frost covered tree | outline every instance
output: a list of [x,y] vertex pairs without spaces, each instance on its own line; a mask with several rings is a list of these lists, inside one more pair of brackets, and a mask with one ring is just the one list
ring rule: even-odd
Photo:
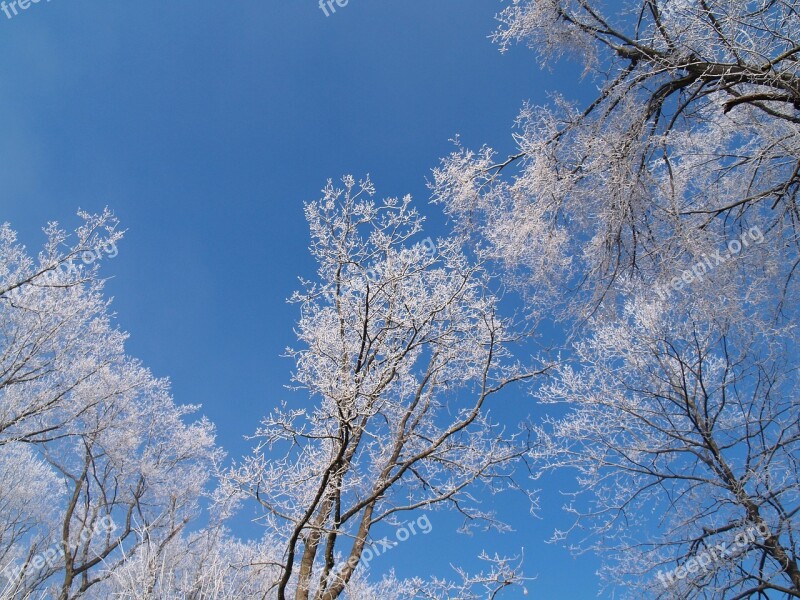
[[94,586],[112,576],[125,560],[178,535],[195,514],[213,462],[218,458],[211,425],[204,421],[186,422],[195,407],[174,405],[166,381],[157,379],[137,361],[124,354],[125,334],[113,326],[99,273],[98,253],[114,254],[121,234],[111,213],[97,215],[80,214],[85,220],[72,239],[54,223],[46,227],[47,243],[36,259],[30,256],[7,224],[0,228],[0,477],[0,598],[39,597],[66,599],[92,596]]
[[263,568],[273,568],[274,580],[267,597],[328,600],[346,595],[355,598],[486,598],[523,581],[518,560],[487,556],[487,572],[476,575],[461,573],[457,581],[427,580],[368,582],[362,575],[363,558],[386,534],[419,512],[448,508],[463,514],[465,528],[481,525],[503,530],[502,516],[480,507],[475,495],[523,491],[516,479],[529,448],[526,433],[512,424],[501,424],[490,415],[489,404],[508,386],[533,379],[543,367],[531,368],[511,357],[511,348],[524,332],[498,314],[498,300],[480,263],[469,262],[454,239],[413,241],[420,234],[422,220],[407,198],[373,201],[373,184],[347,177],[341,190],[329,182],[322,199],[306,206],[318,276],[293,297],[302,314],[296,328],[301,347],[288,351],[297,364],[292,381],[309,395],[310,403],[274,409],[256,433],[259,444],[252,456],[227,473],[221,493],[231,498],[256,498],[264,510],[265,541],[280,550],[263,560]]
[[[559,406],[561,410],[535,427],[533,460],[543,471],[572,469],[578,474],[566,508],[575,517],[572,529],[555,533],[555,541],[567,540],[576,551],[592,549],[603,557],[606,584],[634,585],[631,597],[676,598],[800,597],[800,574],[796,541],[800,524],[800,412],[796,349],[798,341],[795,326],[776,327],[774,320],[745,316],[748,307],[720,302],[719,293],[732,292],[733,283],[719,279],[693,290],[690,300],[667,302],[651,294],[631,294],[618,318],[593,317],[588,337],[576,343],[574,360],[556,367],[553,380],[537,394],[545,406]],[[770,293],[764,289],[741,303],[763,302]]]
[[628,0],[613,4],[582,0],[512,0],[500,14],[494,38],[504,50],[516,41],[528,45],[549,68],[566,55],[580,62],[600,93],[583,107],[557,94],[548,106],[525,105],[517,121],[514,151],[505,159],[488,146],[475,151],[459,146],[434,172],[432,192],[475,246],[501,266],[507,280],[524,292],[531,315],[552,317],[564,327],[566,344],[553,380],[536,394],[547,405],[559,405],[553,416],[534,427],[533,460],[540,469],[578,472],[568,509],[575,517],[575,527],[555,535],[578,552],[593,549],[602,556],[607,583],[636,586],[633,596],[688,598],[800,597],[797,545],[800,486],[796,462],[799,438],[797,324],[798,211],[797,198],[800,169],[800,17],[796,1]]
[[[667,277],[755,225],[759,226],[772,245],[796,244],[797,195],[800,178],[800,73],[800,19],[795,2],[780,0],[737,1],[725,0],[627,0],[611,5],[587,0],[513,0],[498,17],[501,23],[493,38],[505,49],[515,41],[529,45],[548,68],[564,54],[580,62],[600,91],[594,101],[582,107],[559,95],[549,106],[525,106],[517,120],[516,152],[502,160],[492,148],[458,149],[435,171],[434,195],[463,226],[477,233],[494,255],[505,263],[508,277],[523,285],[533,282],[537,298],[552,290],[549,300],[561,300],[564,291],[585,290],[598,302],[612,281],[623,274],[646,281]],[[793,256],[782,283],[789,278],[798,258]],[[586,298],[580,297],[579,307],[586,308]]]

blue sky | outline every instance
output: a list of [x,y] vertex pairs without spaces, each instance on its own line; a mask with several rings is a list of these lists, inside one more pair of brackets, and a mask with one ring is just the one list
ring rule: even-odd
[[[292,364],[280,355],[292,342],[296,308],[284,301],[297,286],[297,277],[314,275],[301,203],[315,199],[328,177],[371,174],[381,196],[412,194],[429,221],[428,235],[447,231],[439,207],[429,205],[426,179],[457,133],[469,147],[487,143],[509,151],[511,125],[523,101],[546,102],[548,89],[581,99],[593,91],[573,64],[541,72],[531,51],[519,47],[502,56],[487,38],[501,3],[482,0],[354,0],[327,18],[314,0],[210,2],[206,0],[126,3],[83,0],[54,0],[36,4],[9,20],[0,12],[0,179],[0,221],[10,221],[31,248],[41,244],[40,227],[51,219],[74,226],[76,209],[113,209],[128,232],[117,257],[103,265],[120,325],[132,334],[128,348],[159,376],[170,376],[177,402],[203,404],[202,412],[218,425],[219,442],[234,456],[249,450],[244,438],[278,400],[304,402],[303,396],[285,390]],[[571,558],[564,549],[542,543],[556,525],[565,523],[558,507],[565,500],[551,490],[543,495],[541,518],[533,521],[515,500],[503,500],[498,508],[508,513],[518,533],[465,540],[453,532],[457,522],[437,513],[431,517],[433,532],[413,538],[373,564],[376,569],[396,567],[400,575],[446,573],[448,562],[467,564],[480,548],[510,553],[525,545],[528,573],[540,576],[529,588],[533,598],[595,597],[594,560]],[[260,532],[243,522],[240,533],[255,536]]]

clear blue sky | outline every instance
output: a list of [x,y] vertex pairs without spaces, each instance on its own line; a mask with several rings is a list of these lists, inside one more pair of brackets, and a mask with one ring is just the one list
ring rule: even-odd
[[[429,204],[425,181],[457,132],[470,147],[486,142],[509,151],[511,125],[523,101],[544,102],[549,89],[577,98],[592,91],[574,66],[560,65],[551,72],[540,71],[531,52],[520,47],[502,56],[487,38],[501,4],[484,0],[354,0],[327,18],[314,0],[208,2],[204,0],[130,3],[83,0],[44,0],[11,19],[0,13],[0,221],[10,221],[33,249],[42,242],[39,228],[51,219],[73,226],[75,209],[113,209],[128,232],[117,257],[103,265],[121,327],[132,333],[128,348],[159,376],[170,376],[177,402],[203,404],[202,412],[218,425],[218,441],[235,457],[250,448],[243,439],[278,400],[306,401],[284,389],[292,364],[280,354],[292,342],[296,307],[285,303],[300,275],[313,276],[301,203],[315,198],[328,177],[371,174],[381,196],[412,194],[429,221],[431,235],[446,231],[439,207]],[[448,562],[467,564],[480,548],[510,553],[525,545],[528,574],[539,574],[528,598],[590,598],[596,596],[595,560],[571,558],[564,549],[542,543],[563,519],[558,508],[564,499],[551,491],[544,493],[540,520],[531,520],[514,500],[502,501],[518,531],[515,535],[465,538],[454,533],[455,521],[434,513],[430,535],[413,538],[373,564],[375,569],[396,567],[400,575],[446,573]],[[258,528],[239,525],[240,533],[258,536]],[[532,402],[525,412],[538,412]]]

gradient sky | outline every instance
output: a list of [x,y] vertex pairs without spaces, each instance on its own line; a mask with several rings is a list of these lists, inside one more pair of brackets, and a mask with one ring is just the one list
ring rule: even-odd
[[[284,301],[297,286],[297,277],[314,275],[301,203],[316,199],[327,178],[370,173],[381,197],[411,193],[429,221],[428,235],[447,231],[439,206],[429,205],[426,180],[456,133],[471,148],[486,143],[511,151],[510,127],[524,100],[544,103],[550,90],[583,100],[594,90],[574,64],[541,71],[531,51],[519,47],[502,56],[488,39],[501,3],[484,0],[353,0],[326,18],[315,0],[210,2],[206,0],[126,3],[83,0],[47,0],[34,5],[10,19],[0,12],[0,221],[10,221],[33,250],[42,243],[41,227],[52,219],[74,227],[78,207],[95,212],[109,205],[127,231],[117,257],[102,264],[120,326],[132,334],[127,348],[158,375],[170,377],[177,402],[202,404],[202,412],[218,426],[218,441],[234,457],[248,451],[251,443],[243,440],[278,401],[305,402],[303,395],[286,391],[292,363],[280,354],[294,342],[292,327],[298,308]],[[539,520],[531,519],[517,499],[496,499],[517,529],[516,534],[463,537],[453,532],[459,521],[434,512],[430,535],[416,536],[372,563],[375,570],[397,569],[399,575],[448,574],[448,562],[472,566],[478,550],[512,553],[525,546],[526,572],[539,578],[528,587],[532,598],[592,598],[598,593],[594,559],[572,559],[564,548],[542,542],[564,520],[556,487],[571,483],[569,478],[531,482],[544,490]],[[244,516],[235,526],[240,535],[255,537],[260,533]],[[520,394],[513,410],[535,414],[542,411]]]

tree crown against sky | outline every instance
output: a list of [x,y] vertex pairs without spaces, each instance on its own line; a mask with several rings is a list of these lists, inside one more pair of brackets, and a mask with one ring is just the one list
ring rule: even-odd
[[[305,206],[312,236],[311,251],[318,265],[317,277],[293,296],[302,314],[296,330],[301,347],[289,352],[297,364],[292,380],[314,401],[310,410],[288,405],[271,413],[256,434],[260,443],[255,455],[224,477],[229,494],[254,496],[263,507],[267,536],[284,551],[276,582],[278,597],[329,599],[338,597],[353,578],[367,546],[418,512],[448,508],[464,516],[464,529],[481,526],[505,530],[501,516],[482,506],[479,497],[515,491],[534,502],[519,480],[529,448],[524,428],[498,422],[489,410],[493,400],[506,387],[528,381],[547,369],[528,366],[512,357],[509,350],[522,335],[511,320],[501,317],[485,270],[467,259],[454,238],[415,242],[423,222],[408,198],[373,201],[374,187],[368,179],[358,183],[348,175],[340,188],[329,182],[320,201]],[[413,596],[481,598],[523,581],[514,559],[496,558],[487,574],[464,575],[461,582],[416,582]]]
[[[626,2],[606,7],[592,1],[514,1],[500,15],[501,24],[493,37],[504,48],[515,41],[528,44],[547,67],[564,54],[581,62],[600,92],[591,104],[581,107],[558,95],[548,106],[525,106],[518,118],[515,139],[519,152],[500,160],[491,148],[456,150],[435,172],[433,194],[459,222],[476,230],[505,266],[510,277],[522,286],[535,281],[536,293],[557,301],[564,290],[588,288],[596,301],[618,276],[662,284],[754,226],[760,227],[773,245],[796,244],[799,140],[797,106],[800,101],[797,54],[798,14],[792,2],[733,2],[723,1],[673,2]],[[781,276],[788,282],[798,259],[790,248]]]
[[113,327],[97,265],[89,266],[87,254],[116,243],[122,236],[111,213],[81,215],[85,221],[72,239],[54,223],[46,227],[47,241],[37,258],[29,256],[7,224],[0,229],[0,394],[0,471],[4,476],[0,496],[0,563],[2,570],[0,593],[3,598],[50,597],[64,600],[89,594],[125,562],[126,556],[137,553],[148,543],[161,543],[178,534],[198,513],[200,500],[219,452],[215,449],[213,428],[207,421],[185,422],[197,407],[174,405],[166,381],[156,379],[140,363],[124,354],[125,334]]

